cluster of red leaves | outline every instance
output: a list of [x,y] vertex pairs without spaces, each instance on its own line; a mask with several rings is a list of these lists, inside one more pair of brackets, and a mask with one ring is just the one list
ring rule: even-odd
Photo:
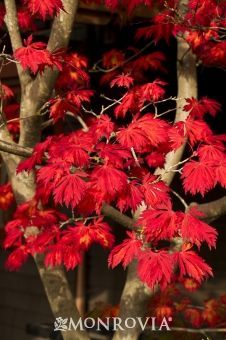
[[[113,248],[109,258],[109,266],[114,267],[121,263],[125,268],[135,257],[138,261],[138,277],[152,288],[158,283],[164,289],[173,279],[176,270],[180,279],[190,277],[199,283],[212,274],[212,270],[195,251],[194,246],[200,247],[204,241],[210,248],[215,247],[217,234],[216,230],[200,220],[201,214],[194,208],[186,213],[173,210],[169,193],[170,189],[156,176],[150,173],[145,155],[155,153],[164,157],[167,152],[176,148],[168,142],[170,137],[178,132],[178,128],[157,117],[153,114],[146,113],[142,115],[136,114],[127,127],[119,128],[111,121],[110,117],[104,114],[95,119],[89,121],[89,127],[88,131],[79,130],[66,135],[47,138],[44,142],[37,144],[31,157],[22,162],[17,171],[29,171],[39,165],[36,171],[37,179],[37,188],[36,199],[46,204],[52,199],[56,207],[64,205],[74,211],[75,216],[89,216],[93,214],[100,215],[101,208],[104,202],[114,204],[122,211],[135,210],[144,201],[147,208],[141,215],[137,222],[137,232],[130,232],[123,243]],[[192,138],[188,122],[192,119],[194,123],[201,122],[203,126],[208,126],[203,119],[205,113],[215,114],[220,107],[215,101],[204,98],[198,101],[188,99],[184,109],[191,112],[189,118],[184,124],[183,130],[184,138],[188,138],[194,147],[198,144],[197,152],[193,153],[193,157],[198,157],[199,161],[191,160],[184,165],[182,176],[185,188],[193,193],[199,192],[203,193],[212,188],[209,183],[207,174],[213,176],[213,166],[220,175],[224,153],[224,145],[219,137],[214,136],[210,128],[208,137],[204,144],[202,135],[199,139],[195,129],[199,129],[199,124],[193,128]],[[170,254],[167,248],[159,249],[159,241],[165,240],[169,241],[180,236],[184,242],[181,250]],[[143,93],[142,104],[158,99],[159,81],[147,84],[149,91]],[[88,230],[83,223],[78,223],[74,228],[67,228],[68,233],[78,234],[82,243],[83,237],[80,231]],[[98,241],[91,232],[84,244],[90,245],[91,241]],[[214,138],[218,152],[214,153],[213,144]],[[108,246],[112,246],[112,240],[106,237]],[[221,157],[221,162],[214,162],[217,156]],[[200,164],[200,171],[195,168],[196,163]],[[218,180],[224,186],[224,182],[218,175]],[[53,265],[58,263],[49,261],[45,263]],[[128,111],[133,109],[132,103]],[[150,90],[154,91],[150,97]],[[137,154],[135,159],[133,151]],[[94,229],[98,230],[96,223]],[[152,248],[146,247],[151,244]],[[67,264],[67,268],[72,268]]]
[[89,76],[87,71],[88,63],[86,58],[76,53],[64,54],[63,68],[58,78],[56,86],[56,97],[51,99],[49,102],[50,106],[50,115],[53,119],[54,123],[61,119],[64,119],[67,113],[72,114],[76,116],[81,110],[81,106],[85,104],[85,103],[89,103],[95,91],[89,89]]
[[[81,261],[81,254],[95,241],[106,247],[113,247],[113,237],[100,215],[103,203],[113,204],[123,212],[130,210],[135,211],[143,201],[147,207],[137,222],[137,230],[129,233],[123,243],[113,248],[109,258],[109,266],[114,267],[121,263],[125,268],[135,257],[138,261],[137,269],[139,278],[152,288],[158,283],[163,289],[172,281],[176,271],[180,280],[189,277],[199,283],[212,274],[212,270],[196,252],[195,247],[199,248],[204,241],[210,248],[216,245],[216,231],[201,220],[199,212],[193,209],[186,213],[173,210],[170,195],[170,188],[161,181],[161,177],[152,173],[158,166],[162,167],[167,153],[178,148],[187,139],[194,150],[188,162],[184,165],[182,175],[185,190],[194,194],[198,192],[204,194],[218,182],[225,187],[224,163],[225,158],[224,136],[215,136],[205,121],[205,114],[215,116],[220,109],[220,105],[212,99],[202,98],[199,101],[189,97],[183,111],[189,112],[186,122],[173,125],[162,118],[158,113],[148,113],[144,105],[156,105],[164,99],[166,82],[158,79],[141,84],[134,84],[133,68],[130,63],[129,73],[111,75],[111,86],[119,86],[124,93],[123,97],[117,101],[112,111],[113,117],[106,113],[102,113],[94,119],[87,119],[87,130],[79,129],[67,135],[59,135],[50,137],[35,146],[32,156],[19,164],[18,171],[26,171],[35,170],[37,182],[36,202],[41,201],[43,206],[52,201],[56,210],[63,205],[73,211],[73,219],[64,224],[64,229],[57,227],[58,221],[42,227],[32,242],[23,235],[21,244],[10,243],[9,247],[16,246],[14,253],[20,249],[20,254],[32,254],[38,251],[46,253],[46,265],[65,264],[67,269],[72,268]],[[55,123],[69,112],[76,114],[81,113],[85,102],[89,102],[94,92],[88,89],[87,60],[78,54],[72,53],[64,56],[64,68],[59,77],[56,87],[56,97],[49,101],[49,113]],[[161,248],[158,243],[163,240],[171,240],[176,237],[181,237],[183,245],[180,251],[169,253],[168,248]],[[124,56],[114,51],[108,54],[103,61],[105,68],[123,64]],[[21,234],[26,235],[25,229],[34,225],[34,221],[30,218],[22,222],[23,230]],[[163,58],[155,52],[153,65],[160,67]],[[43,71],[45,59],[42,63],[33,67],[33,72]],[[118,120],[127,116],[127,124],[122,125]],[[43,244],[38,247],[37,243],[41,237]],[[7,227],[7,238],[12,238]],[[93,221],[87,224],[91,215]],[[85,219],[79,222],[80,215]],[[99,217],[93,219],[93,214]]]
[[[174,327],[183,327],[186,334],[186,327],[191,327],[195,329],[212,327],[213,329],[222,327],[226,320],[226,295],[221,295],[220,297],[206,300],[202,305],[194,305],[190,297],[189,298],[181,285],[178,281],[176,285],[169,285],[163,292],[155,294],[153,298],[151,298],[146,312],[146,316],[151,318],[156,317],[156,324],[160,324],[165,316],[167,318],[172,317]],[[114,306],[105,304],[99,301],[98,303],[87,315],[88,317],[99,318],[103,320],[107,317],[117,317],[119,314],[119,305]],[[192,285],[197,287],[195,280],[188,279]],[[182,284],[185,286],[185,282]]]
[[[138,259],[137,272],[140,279],[152,288],[158,284],[164,289],[177,277],[180,281],[190,279],[199,284],[206,278],[212,275],[212,270],[196,252],[204,242],[211,248],[216,246],[217,231],[202,220],[200,213],[195,209],[185,212],[173,210],[170,188],[153,172],[158,166],[163,168],[167,153],[176,150],[187,140],[192,149],[192,153],[183,167],[181,177],[186,192],[205,194],[217,184],[226,187],[226,179],[225,136],[215,136],[205,120],[206,113],[214,117],[220,109],[220,105],[214,100],[206,98],[199,99],[187,98],[183,109],[188,115],[187,121],[174,124],[162,118],[158,104],[163,101],[166,93],[166,82],[159,79],[147,80],[147,71],[165,71],[164,65],[165,55],[156,51],[141,56],[134,47],[125,52],[114,49],[104,54],[101,66],[97,62],[96,69],[103,67],[108,70],[101,80],[101,84],[118,87],[117,91],[122,92],[122,97],[110,102],[111,111],[103,107],[99,115],[94,113],[95,119],[84,119],[85,129],[78,129],[70,133],[49,137],[35,146],[31,157],[20,163],[18,172],[35,170],[37,188],[34,200],[18,207],[12,221],[6,225],[5,249],[14,248],[5,265],[10,269],[17,269],[23,264],[30,254],[44,253],[46,266],[54,266],[64,264],[67,269],[71,269],[81,262],[83,253],[94,241],[107,248],[112,248],[114,239],[109,227],[104,221],[101,215],[101,210],[104,203],[112,204],[122,212],[135,211],[143,203],[146,208],[139,217],[134,231],[128,232],[128,236],[123,242],[112,249],[109,258],[109,266],[114,267],[121,263],[124,268],[134,259]],[[64,118],[66,114],[79,115],[93,111],[84,109],[84,104],[89,103],[94,93],[89,87],[88,62],[86,58],[75,53],[67,53],[61,50],[50,52],[45,43],[33,41],[30,35],[23,46],[14,51],[14,56],[24,69],[34,74],[43,73],[46,67],[57,67],[60,72],[55,89],[56,96],[45,105],[54,124]],[[156,43],[163,38],[169,42],[170,35],[185,34],[193,49],[201,49],[201,42],[195,47],[192,41],[192,34],[200,34],[199,30],[190,32],[189,25],[204,25],[223,24],[221,18],[223,7],[220,1],[216,12],[213,5],[215,0],[204,1],[203,7],[198,1],[191,0],[183,23],[177,14],[177,1],[168,1],[168,8],[155,16],[150,27],[140,29],[137,34],[138,38],[144,37],[153,39]],[[44,19],[59,13],[63,8],[61,0],[24,0],[24,12],[17,12],[20,24],[25,30],[30,23],[27,17],[27,12]],[[117,1],[106,0],[106,5],[113,10],[121,6],[127,6],[130,14],[138,5],[153,6],[150,0]],[[161,247],[161,241],[170,241],[179,237],[182,242],[181,248],[170,253],[169,247]],[[7,100],[13,96],[9,88],[3,85],[1,93],[2,100]],[[62,206],[72,212],[68,219],[59,212]],[[199,11],[195,18],[190,16],[195,7]],[[52,209],[37,209],[40,202],[42,207],[52,205]],[[217,23],[213,23],[217,13],[221,16]],[[215,42],[214,48],[218,48],[221,43]]]
[[[115,49],[113,49],[103,54],[102,65],[103,69],[108,71],[101,77],[101,84],[111,86],[120,84],[119,86],[128,88],[135,82],[139,84],[144,82],[144,80],[149,80],[146,76],[148,71],[156,71],[165,72],[166,70],[163,64],[165,57],[163,53],[158,51],[153,52],[143,55],[139,55],[139,50],[131,47],[125,52]],[[134,55],[138,54],[137,58],[131,58],[131,52],[133,56]]]
[[[4,241],[4,249],[12,248],[14,249],[9,256],[6,262],[6,267],[10,270],[18,270],[24,263],[28,259],[29,255],[33,255],[36,253],[45,253],[45,266],[55,266],[63,264],[68,270],[73,269],[81,262],[83,252],[89,248],[95,242],[100,244],[106,248],[111,247],[114,241],[114,238],[110,231],[109,226],[105,223],[101,217],[96,218],[86,222],[74,222],[70,226],[67,222],[67,217],[58,211],[53,209],[40,210],[37,206],[37,201],[33,200],[17,207],[12,220],[8,222],[5,228],[6,233],[6,237]],[[68,226],[65,230],[64,224]],[[59,222],[61,226],[59,229]]]
[[[35,31],[37,28],[35,21],[35,19],[40,19],[43,21],[49,18],[53,18],[54,16],[59,14],[61,10],[64,10],[62,0],[23,0],[17,4],[17,17],[19,26],[22,31]],[[6,11],[4,6],[1,2],[0,7],[0,29],[4,28],[4,19]]]
[[23,0],[25,7],[26,5],[28,9],[32,15],[37,15],[43,20],[45,20],[47,16],[53,17],[54,15],[59,13],[63,8],[63,4],[61,0]]
[[[156,315],[157,320],[161,321],[164,316],[172,316],[174,320],[174,325],[180,324],[179,325],[184,327],[186,332],[186,327],[201,328],[209,327],[214,328],[219,328],[225,323],[226,319],[226,310],[225,295],[220,296],[219,298],[211,299],[204,301],[203,306],[197,306],[192,303],[191,299],[187,296],[183,290],[181,290],[181,286],[173,285],[175,286],[170,285],[165,291],[157,294],[151,299],[148,312],[148,315]],[[193,284],[195,285],[195,280]]]
[[156,14],[149,25],[144,27],[139,28],[136,35],[137,39],[148,39],[152,38],[155,43],[162,39],[169,43],[171,37],[183,34],[193,50],[198,57],[204,64],[209,66],[211,65],[223,67],[226,67],[226,52],[224,37],[223,33],[226,26],[225,17],[226,10],[225,1],[209,0],[189,0],[187,6],[185,13],[181,13],[178,5],[178,1],[169,1],[165,2],[165,9]]
[[32,34],[24,42],[25,46],[19,48],[15,50],[14,55],[15,59],[20,62],[21,65],[24,70],[29,69],[34,75],[38,72],[42,73],[46,67],[52,67],[50,68],[56,67],[60,70],[62,69],[61,54],[56,51],[54,54],[47,50],[47,45],[42,42],[32,42]]
[[[190,0],[188,4],[188,11],[185,17],[188,26],[187,33],[188,31],[187,40],[193,50],[198,56],[204,64],[209,65],[216,65],[222,67],[226,67],[226,46],[225,42],[221,37],[221,29],[224,29],[226,26],[225,18],[226,8],[225,1],[207,0],[203,1],[195,0]],[[194,31],[188,29],[193,26],[202,28]]]

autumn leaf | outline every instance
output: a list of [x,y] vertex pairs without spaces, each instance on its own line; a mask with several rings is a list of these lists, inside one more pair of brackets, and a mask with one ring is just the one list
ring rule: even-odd
[[162,39],[169,43],[170,38],[173,34],[174,25],[170,21],[170,19],[173,15],[173,11],[169,11],[167,10],[161,12],[154,16],[153,20],[152,25],[145,27],[139,28],[136,34],[136,38],[139,39],[143,38],[148,39],[153,38],[155,44],[160,40]]
[[20,62],[21,65],[24,70],[28,69],[34,74],[36,74],[39,70],[39,72],[43,72],[43,71],[46,66],[50,67],[54,67],[56,64],[51,54],[46,48],[46,44],[42,42],[32,42],[32,36],[30,35],[27,40],[24,40],[24,44],[26,45],[15,50],[14,55],[15,59]]
[[122,171],[115,168],[111,165],[110,164],[106,164],[106,165],[96,167],[92,173],[91,175],[91,179],[93,187],[94,188],[98,191],[102,192],[104,196],[108,201],[114,199],[119,193],[123,191],[126,186],[127,182],[127,178],[126,174]]
[[219,110],[220,110],[221,106],[217,101],[204,97],[199,100],[198,100],[194,98],[186,98],[186,100],[187,104],[183,107],[183,110],[189,112],[191,116],[195,118],[202,119],[205,114],[208,113],[212,116],[214,117]]
[[75,172],[77,173],[69,174],[67,175],[62,177],[62,178],[57,184],[53,191],[54,199],[55,203],[72,207],[73,209],[77,205],[84,195],[85,194],[86,186],[86,182],[82,178],[86,177],[83,172],[79,171]]
[[159,240],[164,240],[172,239],[176,234],[178,230],[179,225],[178,214],[172,210],[172,207],[170,203],[166,204],[161,204],[153,209],[148,209],[143,212],[137,222],[138,226],[144,227],[144,231],[148,242]]
[[134,232],[127,232],[127,234],[129,238],[125,239],[122,243],[114,247],[109,256],[108,262],[110,267],[114,268],[121,263],[123,264],[124,270],[132,260],[137,257],[140,252],[140,249],[142,245],[141,241],[139,240]]
[[194,195],[197,193],[201,193],[202,197],[203,196],[216,185],[216,170],[214,164],[210,162],[198,161],[191,160],[184,165],[182,173],[183,185],[186,192],[189,192]]
[[184,250],[186,251],[177,252],[173,254],[173,258],[175,263],[178,265],[180,272],[180,277],[188,276],[194,279],[199,283],[200,283],[206,278],[213,275],[211,267],[206,264],[204,260],[193,251],[191,250]]
[[203,215],[194,207],[190,209],[188,213],[184,214],[183,219],[181,225],[181,235],[184,240],[195,244],[199,247],[200,247],[201,243],[206,242],[209,247],[209,248],[214,247],[216,247],[217,232],[216,229],[215,229],[199,219]]
[[110,86],[112,87],[116,86],[117,87],[122,87],[127,88],[131,87],[132,84],[133,86],[134,79],[128,74],[123,74],[119,75],[110,82]]
[[164,289],[170,282],[172,278],[173,270],[173,264],[171,255],[167,252],[163,250],[161,251],[155,252],[149,249],[144,251],[143,253],[139,255],[138,266],[137,271],[138,269],[138,276],[141,281],[145,283],[152,289],[158,284],[160,285],[161,289]]
[[63,4],[61,0],[23,0],[24,3],[27,7],[31,13],[33,15],[37,15],[43,20],[45,20],[47,16],[53,17],[53,15],[58,14],[63,8]]

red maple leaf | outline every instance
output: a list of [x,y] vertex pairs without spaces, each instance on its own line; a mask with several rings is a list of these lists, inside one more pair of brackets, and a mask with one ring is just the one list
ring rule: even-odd
[[116,67],[117,67],[123,63],[125,59],[125,57],[124,53],[118,50],[114,49],[112,49],[104,54],[102,62],[104,68],[109,69]]
[[63,5],[61,0],[23,0],[24,3],[27,7],[33,16],[34,14],[38,15],[42,20],[45,20],[47,16],[48,16],[52,17],[54,14],[58,14],[63,8]]
[[67,112],[73,113],[75,116],[78,112],[78,110],[73,103],[64,98],[58,97],[56,98],[50,99],[50,115],[53,119],[54,123],[61,119],[64,119]]
[[208,142],[212,135],[213,134],[207,123],[201,120],[195,120],[191,117],[190,117],[186,120],[185,124],[187,135],[190,142],[192,146],[196,143],[199,142]]
[[169,187],[162,181],[156,181],[157,177],[148,173],[144,176],[143,180],[143,184],[141,187],[141,191],[143,192],[145,199],[145,203],[154,208],[157,205],[163,202],[168,202],[170,198],[168,193],[169,191]]
[[19,27],[24,31],[36,31],[37,29],[37,28],[29,11],[25,8],[19,8],[17,12],[18,20]]
[[84,195],[85,194],[86,186],[87,188],[86,183],[82,178],[86,177],[87,176],[84,172],[78,171],[76,171],[76,172],[62,177],[62,178],[53,189],[54,199],[55,203],[60,203],[58,204],[69,206],[73,208],[77,205]]
[[16,271],[20,269],[23,264],[27,261],[29,254],[26,247],[24,246],[22,246],[12,251],[8,257],[5,263],[5,268],[10,271]]
[[186,101],[187,103],[183,108],[184,111],[190,112],[190,115],[195,118],[202,119],[205,114],[208,113],[212,116],[214,117],[219,110],[220,110],[221,106],[217,101],[204,97],[202,99],[198,100],[194,98],[186,98]]
[[32,73],[36,74],[39,70],[39,72],[43,72],[43,71],[46,66],[53,67],[55,64],[50,52],[46,49],[46,44],[42,42],[32,42],[32,36],[30,35],[27,40],[24,40],[25,46],[26,47],[21,47],[17,49],[16,49],[14,53],[15,59],[19,61],[23,69],[30,69]]
[[91,126],[93,133],[96,137],[97,139],[101,139],[99,138],[104,137],[108,139],[115,128],[115,124],[113,123],[108,115],[104,114],[103,114],[98,117],[98,118],[94,120]]
[[169,130],[168,133],[170,145],[173,151],[179,148],[185,141],[185,134],[184,123],[180,122],[176,122]]
[[126,160],[131,159],[131,152],[127,149],[123,147],[118,144],[111,144],[99,143],[96,147],[96,149],[99,155],[105,162],[105,164],[110,164],[116,167],[117,168],[123,168],[123,164],[124,164]]
[[178,216],[177,212],[173,212],[171,203],[166,204],[162,204],[154,208],[156,209],[149,209],[144,211],[141,215],[137,222],[137,225],[144,227],[145,234],[148,242],[153,241],[166,240],[171,239],[177,234],[179,225]]
[[63,263],[65,266],[67,270],[73,270],[77,265],[81,264],[83,258],[81,253],[76,246],[67,246],[64,250],[63,259]]
[[198,211],[197,208],[194,207],[189,210],[189,212],[183,215],[183,219],[181,225],[181,235],[182,237],[185,241],[193,243],[200,247],[201,243],[205,242],[208,244],[209,248],[214,247],[216,247],[217,232],[216,229],[215,229],[199,219],[197,218],[203,217],[203,214]]
[[160,119],[154,118],[153,114],[145,114],[142,118],[135,117],[131,124],[129,124],[127,128],[123,128],[119,129],[117,136],[119,143],[126,147],[132,148],[133,147],[136,151],[141,152],[150,151],[150,146],[156,146],[161,143],[165,142],[167,138],[168,124],[164,121]]
[[139,89],[135,87],[126,94],[123,98],[120,104],[117,106],[116,107],[114,111],[116,118],[124,118],[127,112],[129,111],[133,112],[132,113],[137,111],[139,107],[139,101],[140,95],[138,90]]
[[132,182],[128,183],[126,187],[123,191],[119,197],[117,201],[117,207],[118,207],[120,211],[125,211],[129,209],[129,208],[133,210],[131,211],[136,211],[136,210],[141,203],[144,197],[144,196],[140,188],[140,187],[136,181],[130,181]]
[[4,25],[5,10],[5,7],[3,3],[1,3],[0,6],[0,29],[2,29]]
[[110,267],[114,268],[121,263],[124,268],[126,268],[131,261],[138,256],[141,250],[140,250],[142,245],[141,240],[138,239],[136,233],[132,232],[127,232],[127,234],[129,238],[125,239],[122,243],[114,247],[109,256],[108,262]]
[[183,184],[184,188],[186,192],[190,192],[192,194],[201,193],[202,196],[204,196],[206,192],[210,190],[215,186],[216,182],[216,170],[214,164],[210,162],[197,161],[191,160],[184,165],[182,174]]
[[101,192],[108,201],[114,199],[119,193],[123,191],[127,184],[127,177],[125,173],[115,168],[111,165],[110,164],[106,164],[106,165],[96,167],[93,171],[91,175],[92,185],[96,190]]
[[17,167],[17,173],[19,173],[23,171],[28,171],[32,170],[35,166],[36,165],[41,164],[42,161],[44,157],[44,155],[50,145],[51,141],[52,141],[52,137],[48,137],[45,141],[40,143],[36,144],[32,152],[32,153],[31,157],[28,158],[19,163],[19,164]]
[[170,21],[170,17],[174,16],[173,15],[173,11],[170,11],[166,10],[158,14],[154,17],[152,25],[143,28],[139,28],[136,34],[136,38],[139,39],[141,38],[150,39],[152,36],[155,43],[157,43],[159,40],[164,39],[168,44],[170,39],[170,38],[173,34],[174,25]]
[[82,142],[84,141],[80,139],[80,143],[75,141],[74,142],[67,138],[66,137],[64,142],[62,139],[62,142],[58,145],[57,143],[57,147],[50,149],[50,153],[53,154],[55,149],[56,150],[55,155],[69,163],[70,163],[80,168],[86,167],[89,165],[90,159],[89,155],[88,153],[89,149],[86,144]]
[[132,84],[133,86],[134,79],[128,74],[122,74],[120,75],[119,75],[110,82],[110,86],[112,87],[116,86],[118,87],[122,87],[129,88]]
[[212,144],[203,144],[198,148],[197,153],[201,161],[206,162],[216,162],[216,164],[219,164],[225,156],[223,151],[224,149],[224,145],[221,143],[220,142],[216,143],[214,140]]
[[93,90],[83,89],[75,89],[73,90],[68,92],[66,96],[66,99],[70,102],[74,104],[77,108],[80,108],[82,103],[85,102],[90,102],[90,99],[92,95],[93,97],[94,92]]
[[146,101],[150,101],[153,102],[157,101],[163,97],[165,93],[165,89],[163,87],[168,83],[156,79],[156,80],[150,83],[147,83],[141,86],[140,91],[140,101],[142,106]]
[[127,126],[129,127],[124,128],[120,128],[117,134],[117,139],[119,143],[123,146],[131,149],[132,148],[139,152],[144,152],[147,147],[148,143],[148,139],[144,131],[141,130],[141,129],[136,123],[132,122],[132,123]]
[[153,290],[158,283],[162,289],[166,288],[166,287],[170,282],[172,278],[173,269],[172,255],[165,251],[161,251],[155,252],[149,249],[143,252],[139,255],[138,264],[138,275],[141,281],[145,283]]
[[165,162],[165,155],[157,151],[154,151],[150,153],[145,159],[149,167],[157,168],[158,167],[162,168]]
[[212,269],[206,264],[204,260],[193,251],[189,250],[185,250],[183,251],[174,253],[173,256],[175,263],[178,264],[180,272],[180,277],[188,276],[195,279],[196,281],[200,283],[206,278],[209,276],[213,276]]
[[49,246],[48,251],[48,252],[45,257],[45,266],[48,267],[52,267],[59,266],[63,264],[63,258],[66,248],[64,245],[60,244],[56,244]]
[[222,307],[222,298],[221,301],[220,301],[216,299],[209,299],[211,300],[207,300],[204,304],[204,309],[202,313],[203,319],[212,327],[216,327],[216,325],[221,323],[224,322],[224,316],[225,314],[221,312],[223,307],[223,310],[225,310],[223,306]]
[[154,117],[152,114],[145,114],[144,116],[138,119],[134,119],[134,124],[144,132],[152,146],[156,146],[161,143],[165,142],[168,136],[167,134],[169,126],[165,121]]
[[5,229],[6,236],[5,237],[3,244],[4,249],[6,249],[17,246],[16,247],[23,245],[22,244],[22,240],[24,232],[23,231],[21,227],[21,220],[16,219],[18,220],[13,220],[7,223]]
[[163,63],[166,59],[165,55],[161,52],[156,51],[145,55],[140,57],[133,61],[128,65],[127,63],[127,66],[132,68],[132,74],[136,76],[135,79],[139,78],[139,73],[143,71],[150,71],[148,70],[158,71],[157,70],[165,72],[166,70],[164,66],[162,65]]
[[68,241],[74,242],[76,240],[80,246],[82,250],[86,250],[95,242],[101,244],[105,248],[111,248],[114,242],[114,237],[111,233],[110,228],[108,224],[104,222],[102,217],[98,217],[100,218],[94,220],[87,225],[82,222],[76,224],[76,226],[67,228],[62,239],[64,242],[66,238],[68,243]]

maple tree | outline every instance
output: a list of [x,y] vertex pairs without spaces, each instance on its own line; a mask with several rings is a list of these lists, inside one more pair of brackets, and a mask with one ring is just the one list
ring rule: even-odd
[[[67,308],[62,312],[54,305],[49,282],[43,273],[51,272],[64,288],[68,289],[61,265],[70,270],[81,264],[84,254],[94,242],[110,250],[109,267],[113,268],[121,263],[124,268],[130,267],[143,290],[138,302],[149,298],[158,285],[163,292],[175,282],[190,280],[197,286],[214,273],[199,253],[201,245],[205,243],[211,248],[216,246],[217,230],[205,222],[207,206],[198,205],[191,208],[186,202],[170,185],[176,173],[185,193],[199,194],[203,197],[218,185],[226,187],[225,135],[214,133],[205,116],[216,117],[222,106],[215,99],[205,97],[197,98],[196,59],[205,66],[226,67],[225,23],[226,1],[208,0],[168,1],[122,0],[105,0],[107,9],[121,13],[126,12],[130,20],[140,5],[153,9],[153,17],[136,30],[135,41],[148,40],[155,45],[155,52],[147,52],[147,46],[140,50],[130,46],[125,52],[115,48],[105,52],[100,61],[91,68],[88,58],[67,48],[78,2],[71,0],[24,0],[17,4],[12,0],[5,0],[0,9],[0,25],[2,30],[7,29],[11,40],[12,50],[1,52],[1,70],[8,62],[16,64],[21,87],[21,99],[18,103],[10,86],[1,83],[1,113],[0,146],[2,161],[7,165],[9,182],[0,186],[0,208],[6,210],[16,201],[17,206],[10,221],[5,226],[4,249],[11,250],[6,263],[6,269],[18,271],[30,256],[34,257],[42,278],[54,314],[78,316],[69,293]],[[171,39],[178,39],[178,97],[169,96],[169,84],[164,80],[166,56],[158,49],[158,42],[164,40],[169,44]],[[34,33],[38,20],[54,20],[48,43],[38,40]],[[129,229],[127,236],[121,244],[115,244],[114,229],[108,225],[107,217]],[[134,289],[129,283],[123,292],[120,311],[123,318],[126,314],[132,317],[131,310],[125,308],[126,295]],[[54,126],[61,126],[59,131],[47,136],[42,133],[42,122]],[[73,131],[67,132],[63,126],[68,117],[76,121]],[[92,76],[98,73],[100,93],[92,88]],[[78,333],[79,339],[88,339],[88,334]],[[181,203],[181,209],[175,208],[174,198]],[[137,339],[139,330],[135,330],[130,339]],[[124,339],[120,330],[113,339]],[[64,339],[70,339],[72,335],[64,334]],[[191,310],[187,309],[187,315],[194,316]],[[88,4],[101,2],[85,0]],[[182,155],[187,144],[186,157]]]

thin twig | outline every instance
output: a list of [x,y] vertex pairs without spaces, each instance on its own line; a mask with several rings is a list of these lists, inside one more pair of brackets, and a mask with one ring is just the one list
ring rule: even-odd
[[123,66],[127,63],[131,61],[137,57],[141,54],[149,47],[152,45],[153,45],[153,41],[151,41],[147,44],[141,49],[136,53],[130,57],[125,60],[121,63],[120,64],[108,69],[101,68],[99,65],[101,63],[102,59],[97,62],[90,71],[91,72],[99,72],[108,73],[114,71]]
[[171,191],[181,202],[184,206],[185,208],[185,212],[187,210],[189,206],[186,202],[177,192],[172,189],[171,190]]

